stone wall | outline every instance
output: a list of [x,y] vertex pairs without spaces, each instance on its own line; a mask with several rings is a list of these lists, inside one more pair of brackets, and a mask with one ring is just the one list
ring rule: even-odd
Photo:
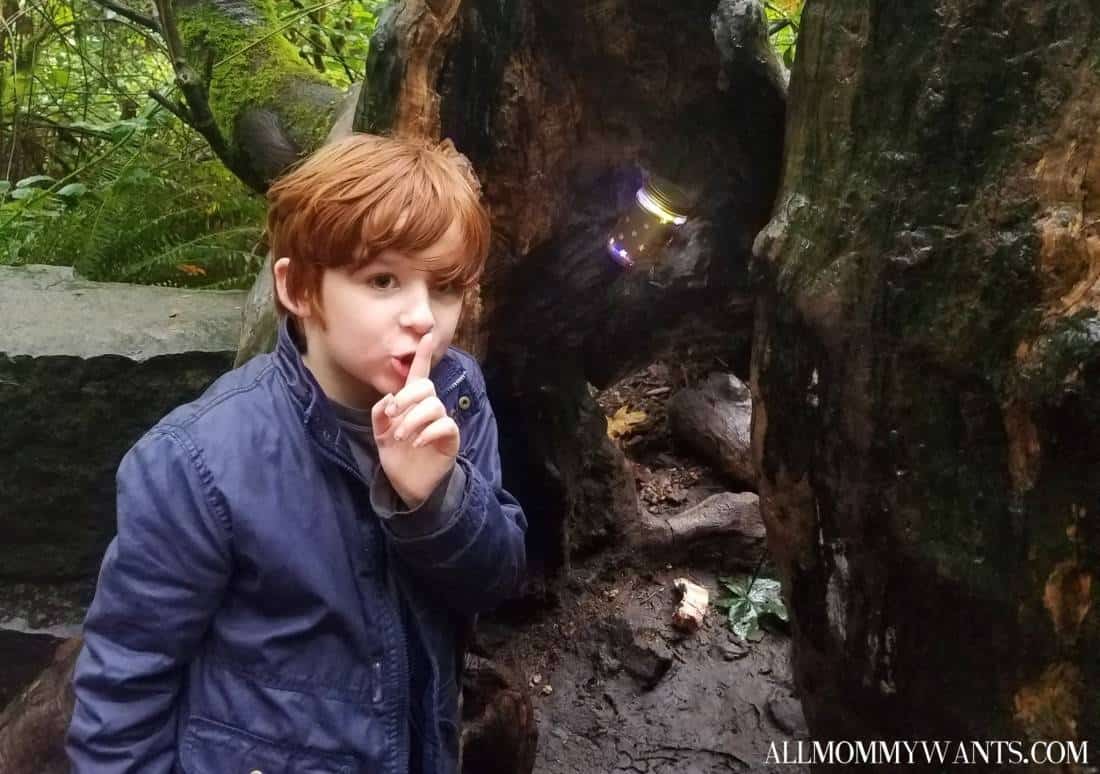
[[65,266],[0,267],[0,634],[0,654],[6,654],[0,685],[0,706],[50,658],[49,635],[66,636],[76,633],[91,595],[102,554],[114,531],[115,472],[123,455],[142,433],[176,405],[192,399],[233,364],[245,294],[237,291],[197,291],[84,281]]

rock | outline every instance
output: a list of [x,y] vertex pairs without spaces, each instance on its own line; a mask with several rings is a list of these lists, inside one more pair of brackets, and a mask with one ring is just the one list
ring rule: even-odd
[[707,590],[685,578],[678,578],[674,580],[674,587],[683,595],[678,607],[673,616],[673,625],[680,630],[688,632],[695,632],[701,626],[709,605],[709,594]]
[[670,399],[667,406],[669,430],[675,441],[736,482],[755,489],[756,475],[750,445],[750,434],[752,410],[751,396],[748,387],[733,375],[725,373],[712,373],[698,387],[681,390]]
[[606,674],[615,674],[621,669],[638,681],[642,689],[647,691],[653,689],[667,673],[672,664],[672,659],[665,647],[654,642],[647,642],[642,633],[635,631],[627,620],[617,615],[597,624],[592,638],[601,641],[596,649],[596,666]]
[[741,644],[732,642],[719,643],[714,646],[717,655],[726,661],[731,661],[738,660],[747,656],[749,651]]
[[197,291],[85,281],[64,266],[0,267],[0,460],[0,589],[0,627],[26,634],[72,635],[82,619],[105,547],[115,530],[115,472],[124,453],[141,434],[172,408],[195,397],[214,379],[233,365],[244,293],[236,291]]
[[766,712],[768,717],[783,733],[797,737],[808,736],[808,731],[800,703],[793,695],[776,693],[767,699]]
[[598,672],[605,675],[613,676],[622,670],[622,663],[612,654],[608,645],[602,642],[597,649],[596,664]]

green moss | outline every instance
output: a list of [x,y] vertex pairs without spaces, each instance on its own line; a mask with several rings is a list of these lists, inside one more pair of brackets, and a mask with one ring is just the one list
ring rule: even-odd
[[211,107],[224,137],[231,141],[235,134],[236,122],[245,110],[252,107],[268,108],[282,117],[285,129],[300,147],[313,148],[321,144],[330,128],[335,99],[322,110],[314,103],[300,98],[305,86],[315,85],[336,86],[300,59],[296,50],[277,30],[279,25],[271,0],[253,0],[252,9],[260,24],[243,24],[206,3],[180,10],[178,22],[181,36],[191,62],[214,61],[210,87]]

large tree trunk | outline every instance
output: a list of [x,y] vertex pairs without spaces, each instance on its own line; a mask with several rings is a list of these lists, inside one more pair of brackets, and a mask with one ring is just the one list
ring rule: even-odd
[[759,300],[753,359],[754,441],[766,527],[787,584],[794,621],[796,679],[814,738],[1100,740],[1100,621],[1092,589],[1100,564],[1100,283],[1099,199],[1100,9],[1085,0],[907,3],[878,0],[809,0],[792,85],[783,185],[773,221],[756,242],[770,290]]

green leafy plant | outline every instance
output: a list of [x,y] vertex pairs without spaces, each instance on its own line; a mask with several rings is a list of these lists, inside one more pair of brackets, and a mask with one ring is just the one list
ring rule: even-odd
[[788,69],[793,66],[804,0],[766,0],[764,4],[768,25],[769,38],[774,48]]
[[64,263],[74,265],[79,273],[91,279],[189,287],[220,288],[248,288],[263,261],[254,248],[261,239],[265,208],[263,199],[247,190],[214,158],[197,163],[185,159],[161,158],[159,164],[149,165],[158,157],[147,149],[128,163],[103,168],[94,188],[83,193],[75,204],[48,229],[40,230],[22,246],[19,263]]
[[716,607],[726,610],[728,624],[732,632],[743,640],[756,640],[762,633],[760,622],[763,617],[772,616],[784,623],[789,621],[788,613],[781,597],[781,585],[779,581],[754,575],[735,578],[718,578],[727,595],[714,603]]

